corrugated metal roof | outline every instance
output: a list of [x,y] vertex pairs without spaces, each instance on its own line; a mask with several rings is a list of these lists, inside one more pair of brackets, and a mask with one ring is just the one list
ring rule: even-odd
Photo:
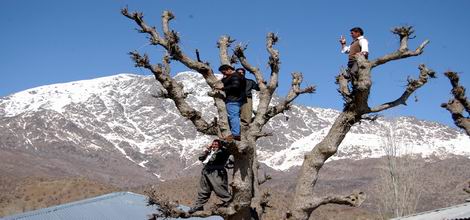
[[[155,206],[147,206],[147,198],[146,196],[129,192],[118,192],[70,203],[23,213],[2,218],[0,220],[140,220],[138,219],[147,220],[150,214],[155,213],[156,209]],[[223,218],[216,216],[206,218],[189,218],[194,219],[219,220]]]
[[420,213],[415,214],[403,217],[396,218],[390,219],[393,220],[465,220],[470,219],[470,202],[466,202],[468,203],[465,203],[449,207],[438,209]]

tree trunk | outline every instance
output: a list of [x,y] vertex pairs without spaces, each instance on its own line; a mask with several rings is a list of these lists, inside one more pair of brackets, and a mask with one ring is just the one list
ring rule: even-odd
[[255,148],[252,146],[242,146],[248,143],[248,141],[244,141],[239,143],[238,149],[243,148],[246,150],[238,153],[238,151],[233,153],[235,164],[234,162],[233,174],[232,191],[233,201],[232,203],[237,211],[234,215],[229,215],[227,219],[232,220],[248,220],[252,219],[251,203],[254,193],[254,181],[255,177],[252,168],[256,161],[254,150]]
[[358,114],[353,112],[343,112],[338,117],[325,138],[312,149],[312,151],[306,154],[301,169],[297,183],[293,204],[291,207],[293,219],[302,219],[307,220],[314,209],[323,204],[322,201],[318,196],[315,196],[314,187],[318,178],[319,171],[322,167],[327,159],[337,152],[338,147],[354,123],[358,121]]

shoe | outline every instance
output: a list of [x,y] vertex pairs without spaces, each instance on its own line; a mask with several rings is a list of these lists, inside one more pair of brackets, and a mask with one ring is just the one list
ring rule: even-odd
[[199,207],[193,207],[188,210],[188,213],[191,214],[197,211],[202,211],[203,209],[203,207],[201,206]]
[[241,140],[241,136],[233,136],[233,139],[239,141]]

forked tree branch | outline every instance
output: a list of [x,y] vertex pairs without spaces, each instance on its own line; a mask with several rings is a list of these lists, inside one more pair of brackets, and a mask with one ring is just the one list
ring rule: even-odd
[[225,64],[229,65],[232,63],[231,59],[232,61],[231,57],[228,52],[228,49],[230,46],[235,40],[231,39],[230,36],[222,36],[221,38],[220,36],[218,43],[217,42],[217,46],[219,49],[219,55],[221,63],[221,64]]
[[[449,71],[444,74],[449,78],[449,79],[453,88],[451,91],[454,97],[446,103],[441,104],[441,107],[446,108],[451,114],[455,125],[465,130],[470,137],[470,101],[465,95],[465,88],[459,84],[459,78],[458,74],[454,72]],[[464,116],[466,111],[467,117]]]
[[288,109],[293,101],[301,94],[315,92],[315,86],[309,86],[303,89],[299,87],[303,79],[302,73],[292,73],[292,85],[285,99],[276,106],[268,106],[274,92],[278,86],[278,82],[280,62],[279,52],[274,47],[279,38],[273,33],[268,33],[266,40],[266,47],[269,55],[269,59],[268,63],[271,70],[271,76],[268,85],[266,86],[263,78],[263,74],[259,71],[259,69],[251,65],[247,60],[244,54],[246,47],[240,44],[236,46],[234,53],[238,58],[241,64],[249,71],[254,74],[259,84],[260,90],[260,101],[256,115],[261,117],[257,117],[260,125],[264,125],[273,117],[283,112]]
[[409,50],[408,45],[408,39],[415,38],[411,35],[415,32],[414,31],[412,26],[407,26],[403,27],[398,27],[393,29],[392,32],[400,37],[400,46],[398,50],[392,53],[383,56],[372,61],[371,60],[372,68],[373,68],[393,60],[396,60],[419,55],[423,52],[424,47],[429,43],[429,40],[426,40],[418,47],[413,51]]
[[280,67],[279,66],[280,64],[279,51],[273,47],[278,42],[278,38],[275,34],[271,32],[272,33],[268,33],[266,41],[266,45],[269,55],[270,53],[268,64],[270,66],[271,72],[271,76],[269,81],[268,88],[270,94],[273,94],[278,85],[278,80]]
[[224,138],[230,134],[225,104],[223,100],[225,94],[219,90],[223,87],[222,82],[215,77],[212,70],[208,64],[194,60],[182,52],[179,45],[179,38],[176,32],[170,29],[169,22],[175,17],[170,11],[164,11],[162,15],[162,20],[163,38],[157,31],[155,27],[151,27],[144,22],[142,13],[138,12],[134,12],[130,13],[126,7],[120,11],[123,15],[132,20],[140,27],[139,32],[149,34],[150,38],[150,42],[154,45],[161,46],[166,50],[168,55],[164,59],[164,63],[168,64],[170,59],[174,59],[183,64],[187,67],[198,72],[204,77],[206,82],[213,90],[207,94],[214,98],[215,105],[216,105],[218,114],[220,118],[209,124],[202,119],[201,113],[190,107],[184,99],[184,91],[177,91],[183,88],[172,79],[169,73],[169,65],[164,66],[167,70],[168,74],[162,74],[163,70],[161,65],[151,66],[147,55],[141,56],[136,52],[132,52],[131,54],[137,66],[141,66],[150,70],[167,91],[169,97],[174,101],[177,108],[183,116],[191,120],[196,127],[198,131],[210,135],[217,135]]
[[307,93],[314,93],[317,87],[313,86],[309,86],[305,88],[300,88],[300,86],[303,80],[303,76],[302,73],[298,72],[294,72],[293,74],[292,72],[292,82],[291,87],[285,99],[275,106],[273,106],[269,107],[267,112],[266,113],[264,118],[268,121],[271,118],[283,112],[289,108],[291,104],[299,95]]
[[174,80],[170,75],[169,58],[165,55],[163,59],[163,64],[151,65],[149,58],[146,54],[142,56],[137,52],[130,52],[130,54],[135,63],[136,67],[143,67],[151,71],[154,75],[157,81],[161,82],[160,83],[167,92],[165,96],[173,100],[177,108],[182,116],[190,120],[195,126],[198,131],[210,135],[217,135],[218,127],[213,125],[215,123],[208,123],[201,117],[201,113],[190,106],[185,100],[187,94],[184,93],[183,85]]
[[143,17],[143,13],[139,12],[129,12],[127,8],[123,8],[121,11],[122,14],[128,18],[135,21],[137,25],[141,28],[138,32],[150,34],[150,42],[154,45],[159,45],[163,47],[169,54],[170,58],[180,62],[185,65],[185,66],[202,74],[211,88],[215,88],[216,83],[218,82],[217,78],[213,74],[212,70],[207,63],[199,62],[190,58],[190,57],[183,53],[179,45],[179,38],[178,34],[174,31],[170,29],[169,22],[175,17],[172,13],[168,11],[164,11],[162,15],[162,25],[163,29],[164,37],[160,36],[155,27],[151,27],[145,23]]
[[[313,209],[314,210],[323,205],[332,204],[347,205],[355,207],[359,207],[365,200],[367,196],[364,192],[355,191],[349,195],[343,196],[337,195],[327,196],[319,198],[311,198],[303,203],[301,209],[305,211],[311,213]],[[287,219],[296,218],[296,216],[293,216],[291,212],[287,212],[286,217]]]
[[466,97],[465,93],[466,89],[461,85],[459,83],[459,77],[457,73],[449,71],[444,74],[447,76],[451,83],[452,87],[453,87],[451,91],[455,99],[459,101],[464,107],[466,112],[469,113],[470,113],[470,100]]
[[401,105],[399,104],[406,105],[407,100],[412,93],[422,86],[427,82],[429,78],[436,78],[435,73],[433,70],[429,69],[423,64],[422,63],[419,67],[420,72],[419,79],[415,80],[410,78],[408,80],[408,84],[406,89],[400,97],[393,101],[385,103],[370,109],[369,113],[376,113],[396,106]]

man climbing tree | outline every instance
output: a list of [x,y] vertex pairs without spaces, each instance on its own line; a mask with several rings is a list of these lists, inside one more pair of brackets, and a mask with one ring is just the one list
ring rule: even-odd
[[359,27],[355,27],[350,30],[350,35],[353,40],[349,46],[346,46],[346,40],[343,35],[341,37],[339,41],[341,45],[341,52],[347,54],[348,54],[348,61],[347,65],[348,69],[345,72],[345,78],[349,78],[354,75],[355,76],[358,71],[358,64],[356,60],[356,55],[361,54],[367,59],[369,54],[368,41],[363,35],[364,35],[363,29]]
[[[282,101],[274,105],[270,103],[277,88],[280,71],[280,58],[279,51],[273,47],[278,41],[278,37],[272,33],[268,33],[266,40],[266,46],[269,56],[269,78],[265,81],[265,74],[258,68],[250,64],[244,53],[247,46],[239,45],[233,49],[233,55],[229,55],[228,49],[233,41],[229,36],[222,36],[218,42],[220,65],[230,65],[238,60],[248,72],[254,75],[259,86],[259,101],[254,118],[247,126],[242,126],[240,141],[233,141],[228,143],[227,147],[234,159],[232,190],[232,199],[228,205],[211,210],[198,211],[192,214],[185,213],[178,209],[176,204],[167,207],[166,216],[181,217],[219,215],[227,219],[261,219],[268,204],[267,194],[260,193],[259,185],[263,183],[258,177],[258,165],[256,150],[256,141],[262,137],[269,136],[270,133],[263,131],[263,127],[274,117],[289,109],[293,102],[299,95],[314,92],[316,87],[310,86],[301,89],[303,77],[301,73],[297,72],[292,73],[292,80],[290,89]],[[406,91],[396,100],[371,108],[367,105],[371,86],[371,72],[372,68],[391,61],[421,54],[428,41],[423,42],[415,51],[408,50],[408,40],[413,32],[411,27],[394,28],[394,33],[400,36],[400,48],[395,52],[371,61],[366,60],[362,54],[356,54],[359,69],[350,89],[348,85],[348,81],[341,73],[337,78],[339,90],[345,101],[343,112],[339,115],[328,134],[312,151],[306,155],[300,172],[293,203],[286,217],[293,219],[308,219],[313,210],[324,204],[333,203],[359,206],[364,198],[364,193],[356,193],[346,196],[339,196],[319,197],[313,192],[318,176],[318,172],[328,158],[335,154],[339,145],[351,127],[356,123],[367,118],[369,113],[376,113],[405,103],[409,96],[417,89],[426,83],[428,78],[435,73],[424,65],[420,65],[420,77],[416,80],[409,79]],[[215,77],[213,70],[207,62],[195,60],[183,53],[179,45],[179,38],[176,32],[170,29],[169,21],[175,17],[168,11],[163,12],[162,19],[162,25],[163,37],[159,34],[155,27],[148,26],[143,19],[143,14],[135,12],[131,13],[125,8],[121,14],[136,22],[139,27],[139,31],[149,35],[151,44],[163,47],[166,52],[161,64],[151,64],[150,59],[147,55],[142,55],[135,51],[130,53],[137,66],[146,68],[152,72],[157,80],[167,92],[166,97],[172,100],[182,116],[191,121],[199,132],[221,138],[226,137],[231,134],[228,122],[226,106],[223,98],[226,94],[221,90],[222,82]],[[190,106],[185,100],[186,95],[183,91],[183,86],[175,81],[170,74],[170,59],[180,62],[189,68],[201,74],[212,90],[208,95],[214,98],[214,102],[218,116],[212,122],[208,122],[202,117],[200,112]]]
[[224,64],[219,67],[219,71],[224,75],[222,79],[223,85],[224,85],[223,89],[225,93],[225,100],[231,133],[228,137],[224,138],[229,141],[233,139],[240,141],[240,135],[241,131],[240,124],[240,112],[242,104],[245,102],[245,86],[246,84],[244,76],[236,72],[232,66]]
[[[245,95],[246,99],[244,103],[242,104],[240,116],[242,125],[247,126],[251,123],[253,112],[252,89],[253,90],[259,91],[260,90],[258,85],[255,81],[251,79],[245,78]],[[237,68],[236,71],[239,74],[245,77],[246,70],[243,68]]]
[[210,197],[212,190],[224,202],[221,206],[227,205],[231,198],[231,196],[228,190],[228,179],[227,172],[225,166],[228,160],[230,155],[225,147],[222,141],[216,139],[212,143],[208,148],[203,151],[199,157],[199,159],[203,164],[204,166],[201,172],[200,184],[199,186],[197,198],[195,205],[188,211],[189,215],[197,211],[202,211],[204,205]]

